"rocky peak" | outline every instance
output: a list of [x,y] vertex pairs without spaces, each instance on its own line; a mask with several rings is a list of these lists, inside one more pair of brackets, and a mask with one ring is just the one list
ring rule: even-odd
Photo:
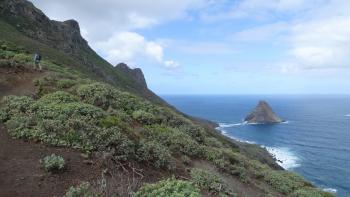
[[147,88],[147,84],[143,73],[141,69],[139,68],[133,68],[135,69],[130,68],[127,64],[123,63],[120,63],[116,65],[115,69],[116,69],[123,73],[127,76],[133,79],[140,85],[145,88]]
[[282,122],[282,119],[277,116],[273,111],[272,109],[266,101],[259,101],[258,105],[254,108],[254,109],[245,119],[246,122],[251,123],[263,124],[278,123]]
[[78,54],[78,48],[83,49],[89,49],[87,42],[81,37],[80,32],[79,23],[73,20],[69,20],[62,22],[51,20],[40,10],[35,7],[31,2],[24,0],[2,0],[0,3],[1,12],[0,10],[0,17],[4,19],[26,35],[34,39],[49,45],[50,46],[58,49],[66,53]]

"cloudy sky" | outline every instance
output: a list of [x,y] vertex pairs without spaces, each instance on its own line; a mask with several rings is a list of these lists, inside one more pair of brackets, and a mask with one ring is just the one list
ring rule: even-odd
[[98,53],[114,65],[120,62],[125,62],[134,67],[143,68],[149,87],[158,94],[350,94],[350,0],[186,0],[62,0],[58,1],[32,0],[34,4],[52,19],[59,20],[75,19],[79,22],[83,36]]

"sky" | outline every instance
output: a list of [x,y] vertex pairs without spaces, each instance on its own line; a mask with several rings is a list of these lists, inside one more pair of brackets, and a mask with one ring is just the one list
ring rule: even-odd
[[124,62],[133,67],[138,67],[143,70],[149,88],[158,94],[350,94],[350,0],[185,0],[62,0],[58,1],[40,0],[31,0],[34,4],[52,19],[62,21],[75,18],[79,23],[82,35],[94,50],[113,65]]

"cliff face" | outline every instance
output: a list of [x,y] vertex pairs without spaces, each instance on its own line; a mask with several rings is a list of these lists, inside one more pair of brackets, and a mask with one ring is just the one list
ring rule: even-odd
[[136,81],[136,82],[142,86],[142,87],[147,88],[147,84],[143,73],[141,69],[139,68],[137,68],[131,69],[127,64],[123,63],[118,63],[120,64],[116,65],[115,69],[119,70],[122,73]]
[[[0,0],[0,22],[15,28],[16,32],[6,31],[0,29],[0,40],[4,39],[13,43],[24,46],[32,53],[40,51],[44,59],[49,58],[57,62],[64,62],[74,69],[77,69],[92,78],[98,79],[145,98],[157,103],[168,105],[161,98],[148,89],[141,70],[130,70],[123,68],[115,68],[109,63],[98,55],[88,44],[86,40],[81,36],[78,22],[74,20],[69,20],[62,22],[51,20],[40,10],[35,7],[32,3],[26,0]],[[20,33],[20,36],[9,36],[13,33]]]
[[69,20],[62,22],[51,20],[41,11],[35,7],[31,2],[20,0],[5,0],[0,2],[1,12],[1,16],[7,21],[27,36],[40,41],[48,45],[58,49],[67,53],[75,54],[79,52],[79,50],[92,50],[88,45],[86,40],[81,37],[79,25],[75,20]]
[[243,120],[249,123],[265,124],[278,123],[282,122],[283,120],[274,113],[272,109],[268,104],[266,101],[259,101],[259,103],[251,113]]

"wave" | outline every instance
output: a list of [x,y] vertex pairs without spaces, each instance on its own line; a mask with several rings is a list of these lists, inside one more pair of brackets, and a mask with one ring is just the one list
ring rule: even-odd
[[240,142],[251,144],[257,144],[256,142],[252,141],[244,140],[236,137],[229,134],[228,133],[225,129],[222,128],[224,127],[217,127],[216,129],[218,130],[224,135],[230,138]]
[[350,114],[348,114],[346,115],[343,116],[350,117]]
[[337,193],[337,189],[331,188],[322,188],[323,191],[333,193]]
[[219,123],[219,128],[227,128],[231,127],[238,126],[246,125],[248,123],[246,122],[242,122],[240,123]]
[[[289,150],[289,148],[283,147],[269,147],[261,145],[261,147],[266,148],[267,151],[275,158],[277,163],[283,168],[287,170],[289,170],[300,166],[299,160],[300,162],[300,160],[294,153]],[[247,122],[244,122],[240,123],[236,123],[232,124],[226,123],[219,123],[219,127],[215,128],[220,131],[221,131],[222,134],[235,140],[241,142],[252,144],[258,144],[255,142],[241,139],[229,134],[225,129],[226,128],[237,126],[247,125]]]
[[[236,123],[219,123],[219,127],[217,129],[223,128],[227,128],[240,126],[251,125],[264,125],[264,123],[249,123],[246,121],[242,121],[244,122]],[[281,122],[281,124],[288,124],[291,122],[289,121],[285,121]],[[350,117],[350,114],[349,115]]]
[[287,170],[290,170],[298,167],[302,164],[298,163],[300,162],[300,158],[295,155],[289,148],[283,147],[269,147],[261,146],[263,147],[275,158],[277,163],[282,167]]

